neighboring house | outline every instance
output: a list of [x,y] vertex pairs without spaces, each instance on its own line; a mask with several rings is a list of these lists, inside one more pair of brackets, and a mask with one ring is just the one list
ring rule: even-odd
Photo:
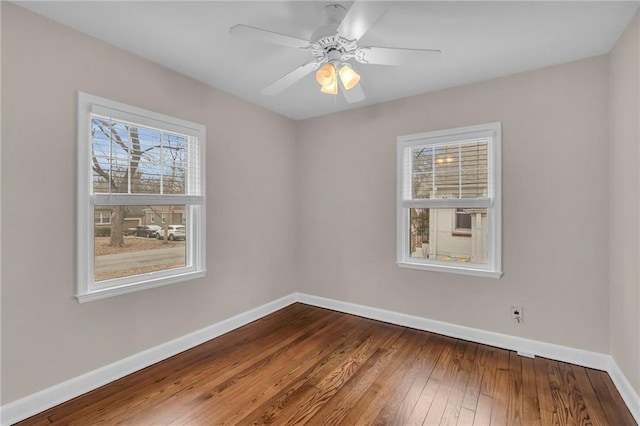
[[[123,229],[135,228],[135,227],[143,224],[144,214],[142,207],[138,206],[130,206],[129,211],[124,221]],[[94,224],[96,228],[111,228],[112,209],[96,209],[94,212]]]
[[486,236],[487,214],[485,209],[429,209],[430,215],[427,244],[423,249],[422,253],[426,253],[429,258],[435,258],[441,260],[450,260],[462,262],[486,263]]
[[168,225],[185,224],[186,222],[185,206],[146,206],[144,209],[143,225],[148,225],[152,224],[161,226]]
[[[161,225],[159,226],[169,225],[186,224],[185,206],[128,206],[129,211],[126,216],[124,221],[123,228],[125,230],[142,225]],[[96,228],[111,228],[112,213],[112,209],[96,209],[94,215],[94,223]]]

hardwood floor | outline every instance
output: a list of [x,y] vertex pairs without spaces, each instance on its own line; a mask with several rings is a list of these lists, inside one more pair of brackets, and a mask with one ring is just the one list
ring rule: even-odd
[[219,424],[408,425],[636,425],[607,373],[541,358],[523,358],[509,351],[300,304],[295,304],[232,332],[23,421],[19,425],[210,425]]

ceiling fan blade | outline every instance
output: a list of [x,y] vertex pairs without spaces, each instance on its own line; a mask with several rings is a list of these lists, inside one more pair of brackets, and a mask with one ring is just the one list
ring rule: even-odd
[[365,99],[365,95],[360,83],[349,90],[345,89],[341,81],[340,83],[341,91],[346,101],[350,104],[361,102]]
[[357,41],[384,15],[386,11],[371,1],[360,1],[356,0],[348,11],[337,30],[338,33],[349,40]]
[[296,68],[279,79],[275,81],[268,86],[262,89],[262,93],[266,95],[275,95],[293,84],[318,68],[320,63],[316,61],[311,61]]
[[240,24],[230,27],[229,31],[231,35],[235,36],[283,46],[303,49],[309,47],[309,42],[306,40],[292,36],[282,34],[258,28]]
[[363,47],[356,51],[355,59],[359,62],[367,64],[394,65],[413,65],[438,56],[442,53],[439,49],[421,49],[399,48],[375,47]]

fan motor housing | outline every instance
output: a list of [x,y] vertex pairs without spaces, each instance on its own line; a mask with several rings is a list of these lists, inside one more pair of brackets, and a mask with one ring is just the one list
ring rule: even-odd
[[346,60],[353,57],[357,49],[357,45],[355,41],[348,40],[340,35],[337,30],[346,13],[346,9],[342,6],[337,4],[332,4],[324,7],[322,12],[325,24],[313,33],[310,45],[313,56],[319,60],[323,61],[336,60]]

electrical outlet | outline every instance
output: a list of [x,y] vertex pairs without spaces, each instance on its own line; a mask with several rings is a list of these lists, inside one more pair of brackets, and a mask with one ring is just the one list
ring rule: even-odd
[[523,321],[523,310],[522,306],[512,306],[511,309],[511,314],[512,318],[518,321],[519,323]]

